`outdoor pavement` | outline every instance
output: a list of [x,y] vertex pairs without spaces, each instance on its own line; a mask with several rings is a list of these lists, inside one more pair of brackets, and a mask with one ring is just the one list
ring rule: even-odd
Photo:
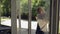
[[[21,34],[28,34],[28,21],[26,20],[21,20]],[[31,34],[35,34],[36,29],[37,25],[37,21],[31,21],[31,27],[32,31],[31,29]],[[3,20],[2,19],[1,24],[9,26],[11,26],[11,19],[6,19],[8,20]],[[17,18],[17,29],[19,26],[19,22]]]
[[[27,29],[28,27],[28,21],[26,20],[21,20],[21,28],[23,28]],[[3,20],[2,19],[1,24],[9,26],[11,26],[11,20],[9,19],[5,20]],[[32,21],[31,24],[31,28],[35,30],[36,30],[37,24],[37,22],[36,21]],[[19,26],[19,22],[17,18],[17,29]]]
[[[28,34],[28,21],[26,20],[21,20],[21,34]],[[37,26],[37,22],[36,21],[32,21],[31,27],[32,31],[31,29],[31,34],[35,34],[35,31]],[[11,26],[11,19],[5,19],[7,20],[2,20],[1,23],[3,25]],[[17,29],[19,26],[19,22],[17,18]]]

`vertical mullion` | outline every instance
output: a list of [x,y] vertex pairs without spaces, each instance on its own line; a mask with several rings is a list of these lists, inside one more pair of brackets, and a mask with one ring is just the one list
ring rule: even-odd
[[57,7],[56,16],[56,34],[58,34],[58,32],[59,26],[58,28],[59,24],[59,7],[58,9],[59,5],[59,0],[55,1],[57,2],[57,6],[56,9]]
[[49,25],[50,32],[49,30],[50,33],[48,34],[52,34],[52,30],[53,24],[53,0],[50,0],[50,27]]
[[16,5],[16,0],[11,0],[11,25],[12,29],[11,30],[11,34],[17,34],[17,16]]
[[19,23],[18,34],[21,34],[21,17],[20,6],[20,0],[17,0],[16,4],[17,2],[17,15],[19,15]]
[[51,26],[52,24],[51,29],[51,34],[57,34],[57,30],[58,30],[57,28],[58,24],[58,0],[53,0],[52,3],[53,3],[52,8],[52,16],[53,14],[52,18],[53,20],[51,22]]
[[32,14],[31,16],[32,12],[31,9],[32,11],[31,4],[31,0],[28,0],[28,4],[29,14],[28,26],[28,34],[31,34],[31,20]]
[[58,0],[54,0],[53,11],[53,13],[56,13],[52,15],[54,15],[53,18],[54,19],[53,22],[53,33],[51,34],[57,34],[59,32],[57,32],[58,20]]

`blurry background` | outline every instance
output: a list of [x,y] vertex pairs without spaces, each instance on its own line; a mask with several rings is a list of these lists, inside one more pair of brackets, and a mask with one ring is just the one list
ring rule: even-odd
[[[35,20],[36,14],[37,16],[36,10],[38,6],[40,6],[44,7],[45,11],[47,12],[47,16],[50,16],[49,15],[50,4],[50,0],[32,0],[32,20]],[[1,12],[1,16],[7,17],[11,17],[11,0],[0,0],[1,2],[0,6],[1,4],[1,10],[2,8]],[[28,0],[20,0],[21,7],[20,5],[21,9],[21,18],[24,19],[28,19]],[[18,16],[17,15],[17,17],[18,17]],[[47,17],[47,18],[48,18],[49,17]]]
[[[37,7],[42,6],[45,10],[46,11],[46,17],[49,20],[50,17],[49,17],[50,15],[49,14],[50,14],[50,0],[32,0],[32,5],[31,6],[32,7],[32,25],[31,25],[32,27],[36,27],[36,18],[35,18],[37,14]],[[0,3],[1,9],[0,11],[1,11],[1,19],[2,21],[6,22],[6,23],[4,23],[5,24],[7,23],[9,25],[9,23],[11,24],[10,22],[12,21],[10,19],[11,19],[11,0],[0,0],[2,2]],[[21,21],[23,22],[21,24],[23,24],[22,27],[24,27],[24,26],[26,27],[27,26],[28,27],[27,23],[26,23],[27,21],[26,20],[28,20],[28,0],[20,0],[20,11],[21,11],[21,18],[22,20]],[[17,14],[17,18],[19,18]],[[7,20],[9,20],[7,21]],[[9,23],[8,22],[9,21]],[[18,11],[17,12],[18,12]],[[3,23],[3,22],[2,22]],[[25,23],[24,22],[25,22]],[[24,23],[24,24],[23,23]],[[11,26],[11,25],[10,26]],[[25,26],[26,25],[26,26]]]

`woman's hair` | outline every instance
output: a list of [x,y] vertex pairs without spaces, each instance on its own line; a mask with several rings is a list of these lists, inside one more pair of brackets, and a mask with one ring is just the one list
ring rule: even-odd
[[37,9],[37,13],[41,13],[41,12],[45,13],[45,11],[43,7],[38,7]]

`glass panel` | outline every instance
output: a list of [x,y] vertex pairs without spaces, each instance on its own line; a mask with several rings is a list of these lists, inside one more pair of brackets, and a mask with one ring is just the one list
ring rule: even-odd
[[21,18],[21,34],[28,34],[28,0],[20,0],[20,6]]
[[10,12],[11,4],[11,0],[0,0],[1,2],[0,3],[1,7],[0,11],[1,17],[1,21],[0,30],[0,34],[11,34],[11,27],[10,29],[11,23],[11,17],[10,19],[11,15],[11,10]]
[[[50,10],[50,0],[32,0],[31,6],[32,8],[32,15],[31,28],[31,34],[36,34],[37,26],[38,23],[36,22],[38,22],[36,18],[37,16],[37,9],[40,5],[43,9],[43,12],[44,10],[46,15],[44,16],[47,16],[43,18],[47,21],[43,21],[46,22],[44,28],[45,26],[44,30],[47,30],[42,32],[46,32],[44,33],[48,34],[49,30],[49,20],[50,16],[49,18],[50,14],[49,16]],[[29,11],[28,8],[28,0],[23,1],[25,0],[20,0],[20,5],[21,3],[20,7],[21,15],[21,34],[28,34],[28,14],[29,16],[28,11]],[[42,26],[42,25],[41,24],[41,26]],[[39,30],[39,29],[38,28],[38,30]]]
[[[35,18],[37,17],[38,14],[37,9],[39,6],[42,7],[44,9],[42,10],[44,12],[45,11],[45,14],[44,15],[46,14],[46,17],[43,18],[47,21],[44,21],[42,20],[41,24],[43,23],[44,24],[46,25],[42,28],[47,31],[42,31],[46,33],[49,32],[49,16],[50,16],[49,13],[50,12],[50,0],[32,0],[32,5],[31,6],[32,6],[32,21],[31,21],[31,34],[35,34],[36,33],[36,30],[39,30],[39,29],[37,29],[37,25],[41,20],[39,22],[38,19]],[[21,11],[21,34],[28,34],[28,0],[20,0],[20,3],[21,5],[20,5],[20,11]],[[2,21],[1,21],[1,24],[3,24],[3,25],[11,26],[11,18],[10,17],[11,17],[11,12],[10,12],[10,9],[11,7],[10,7],[10,3],[12,2],[8,0],[2,0],[2,5],[1,6],[2,7],[2,14],[1,15],[5,17],[2,17],[2,19],[1,19]],[[42,25],[40,25],[40,27],[39,28],[41,28]],[[39,15],[39,18],[41,19]],[[11,31],[8,32],[11,33]],[[46,27],[45,29],[44,27]],[[19,17],[17,16],[19,18]],[[5,20],[5,19],[7,19]],[[41,30],[43,30],[41,29]],[[44,22],[44,23],[43,22]],[[37,32],[38,32],[38,31]]]
[[[50,14],[49,16],[50,12],[50,0],[32,0],[32,16],[31,27],[32,31],[31,29],[31,34],[35,34],[38,33],[36,34],[40,33],[41,34],[43,32],[46,34],[50,34],[48,33],[49,31],[49,22],[50,16],[49,18]],[[43,12],[40,12],[41,11]],[[39,28],[40,28],[40,29],[39,30]],[[41,31],[42,31],[42,32],[41,33]]]

